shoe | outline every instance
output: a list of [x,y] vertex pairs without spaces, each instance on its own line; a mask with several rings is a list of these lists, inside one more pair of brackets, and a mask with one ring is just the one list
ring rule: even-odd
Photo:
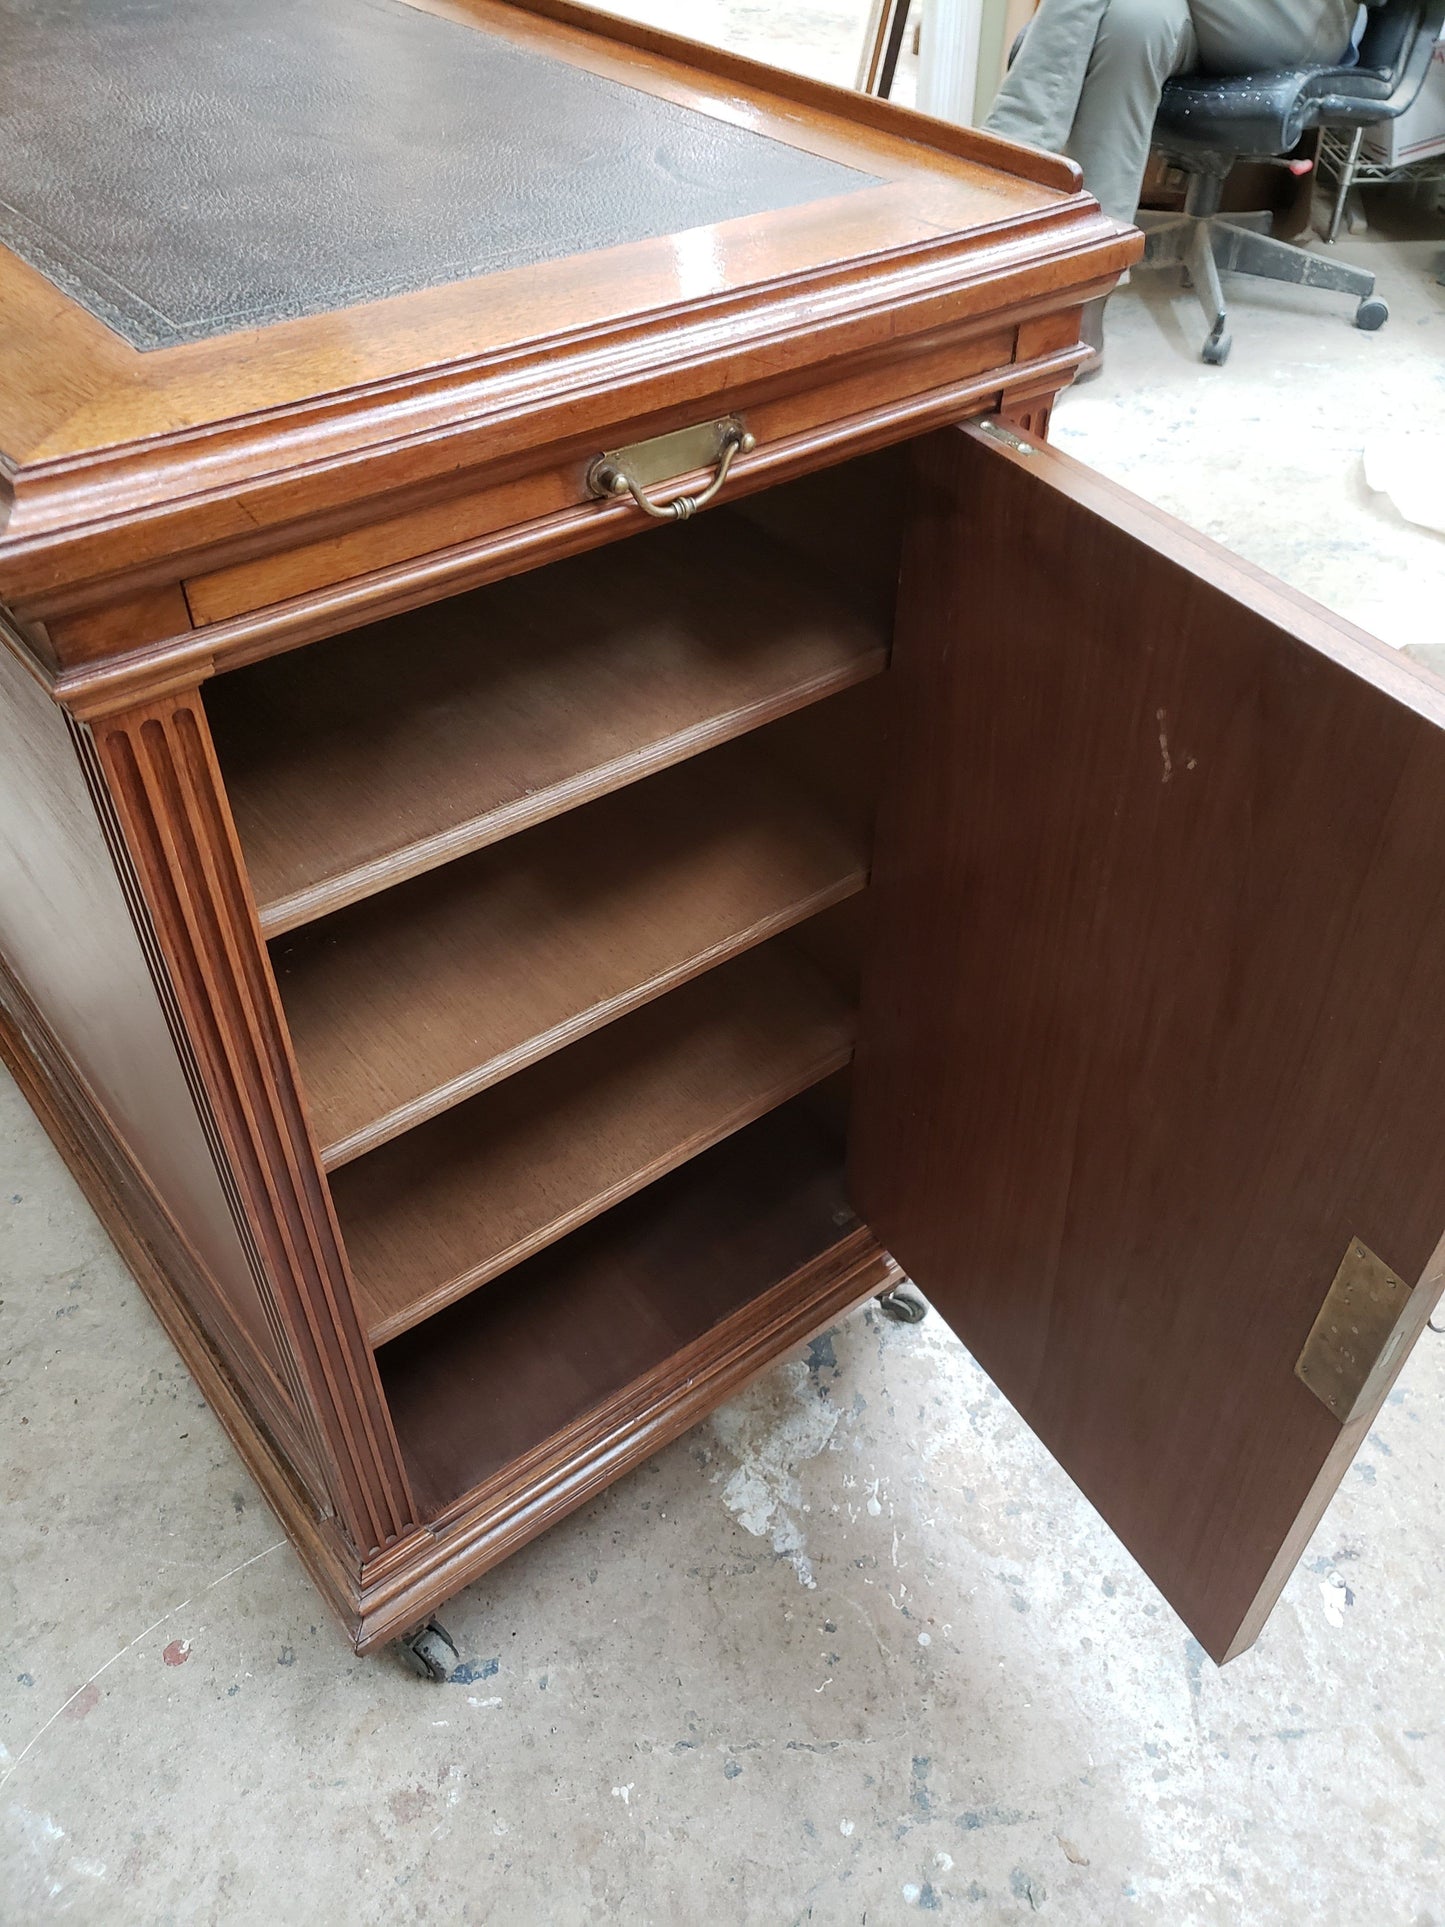
[[1083,304],[1080,315],[1080,339],[1091,351],[1090,357],[1078,369],[1074,378],[1076,383],[1086,382],[1096,377],[1102,370],[1104,362],[1104,311],[1108,297],[1098,297]]

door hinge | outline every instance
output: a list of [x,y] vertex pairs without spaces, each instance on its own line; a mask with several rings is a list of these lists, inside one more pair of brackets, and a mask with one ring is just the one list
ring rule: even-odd
[[1370,1408],[1394,1366],[1409,1333],[1404,1319],[1412,1300],[1412,1288],[1357,1239],[1352,1238],[1295,1366],[1295,1373],[1344,1425],[1359,1411]]
[[1021,437],[1018,433],[992,417],[979,419],[975,425],[978,431],[988,438],[1025,456],[1034,456],[1038,451],[1035,446]]

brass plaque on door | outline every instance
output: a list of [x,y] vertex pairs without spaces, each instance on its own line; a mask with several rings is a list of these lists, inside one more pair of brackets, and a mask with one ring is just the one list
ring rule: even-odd
[[1412,1289],[1359,1240],[1351,1241],[1295,1367],[1296,1374],[1343,1424],[1373,1402],[1376,1389],[1388,1375],[1407,1336],[1404,1320],[1412,1298]]

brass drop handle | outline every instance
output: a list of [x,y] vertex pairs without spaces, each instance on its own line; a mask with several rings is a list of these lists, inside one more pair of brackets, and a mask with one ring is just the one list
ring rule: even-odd
[[[732,420],[722,424],[713,446],[717,468],[712,480],[700,494],[679,496],[661,506],[647,497],[646,482],[654,477],[637,474],[637,468],[654,469],[656,460],[635,464],[627,458],[636,455],[654,456],[664,443],[683,439],[671,437],[599,457],[588,473],[588,489],[595,496],[613,498],[628,495],[650,519],[683,522],[711,503],[723,488],[737,454],[750,452],[756,445],[756,437],[739,422]],[[678,463],[683,472],[698,463]]]

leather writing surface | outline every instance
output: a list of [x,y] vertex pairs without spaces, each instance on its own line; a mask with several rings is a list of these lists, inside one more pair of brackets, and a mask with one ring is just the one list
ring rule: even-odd
[[809,202],[876,184],[870,176],[395,0],[0,0],[0,241],[140,350],[154,349]]

